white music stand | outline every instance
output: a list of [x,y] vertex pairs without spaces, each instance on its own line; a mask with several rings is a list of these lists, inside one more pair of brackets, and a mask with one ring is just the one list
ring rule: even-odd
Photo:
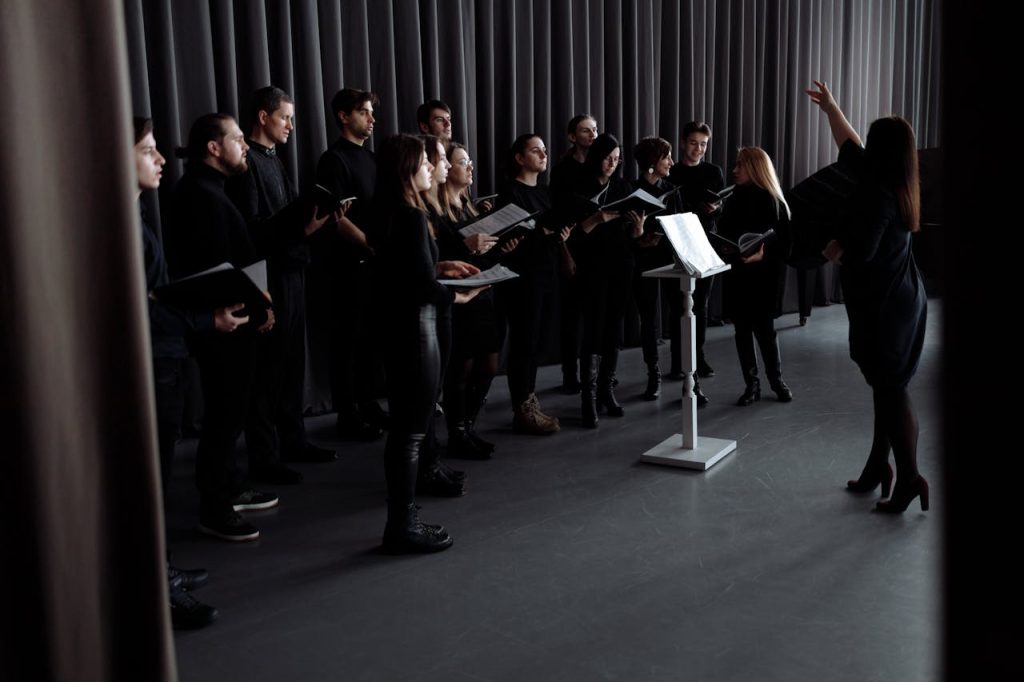
[[642,454],[640,459],[644,462],[705,471],[736,449],[736,440],[698,436],[697,401],[693,391],[696,365],[696,326],[693,311],[693,293],[697,278],[709,277],[728,270],[730,266],[722,262],[713,251],[696,216],[691,213],[658,218],[669,238],[681,263],[689,264],[689,269],[674,264],[644,272],[643,277],[678,280],[683,299],[683,312],[681,320],[681,349],[684,378],[682,386],[682,432],[673,435]]

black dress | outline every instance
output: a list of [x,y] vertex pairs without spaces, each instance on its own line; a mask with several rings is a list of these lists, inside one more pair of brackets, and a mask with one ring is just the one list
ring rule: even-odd
[[840,150],[840,161],[857,169],[860,181],[848,205],[848,221],[841,227],[838,239],[843,248],[840,271],[849,323],[850,356],[859,366],[867,381],[873,387],[905,387],[916,371],[923,347],[927,314],[926,292],[911,249],[912,235],[903,222],[896,197],[865,174],[864,149],[850,140]]

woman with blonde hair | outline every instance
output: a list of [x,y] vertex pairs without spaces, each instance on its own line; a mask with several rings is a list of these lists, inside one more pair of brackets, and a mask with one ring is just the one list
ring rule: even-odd
[[725,316],[732,320],[735,330],[735,341],[746,388],[736,403],[740,406],[747,406],[760,399],[760,386],[754,342],[755,337],[760,349],[768,382],[780,402],[792,401],[792,392],[782,378],[780,350],[774,324],[784,283],[785,261],[789,245],[788,225],[790,212],[770,158],[764,150],[757,147],[739,149],[734,169],[735,191],[726,202],[718,226],[719,235],[737,243],[745,233],[763,233],[770,229],[775,230],[774,238],[766,241],[756,253],[746,257],[736,254],[726,258],[733,268],[724,275],[723,299]]

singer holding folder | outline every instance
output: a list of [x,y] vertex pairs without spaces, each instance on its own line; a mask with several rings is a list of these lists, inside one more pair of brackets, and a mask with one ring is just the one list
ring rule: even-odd
[[756,147],[740,148],[734,168],[736,190],[726,202],[718,226],[720,235],[735,242],[744,234],[754,232],[763,233],[772,227],[779,237],[746,258],[738,254],[726,259],[734,267],[724,274],[723,301],[726,315],[734,324],[736,346],[746,387],[737,401],[738,406],[747,406],[760,399],[760,386],[754,342],[755,337],[760,348],[769,384],[781,403],[792,401],[792,392],[782,379],[780,350],[774,324],[784,283],[785,258],[788,253],[788,225],[790,213],[770,158],[764,150]]

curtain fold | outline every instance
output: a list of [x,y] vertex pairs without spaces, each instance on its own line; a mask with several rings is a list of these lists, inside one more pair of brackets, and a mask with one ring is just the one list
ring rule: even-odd
[[138,52],[140,41],[126,42],[126,14],[137,31],[141,17],[138,4],[104,0],[83,4],[49,0],[0,3],[0,73],[10,109],[19,113],[16,134],[9,135],[0,163],[0,382],[0,427],[6,446],[0,461],[0,537],[4,538],[0,580],[7,590],[0,616],[0,669],[5,679],[51,681],[93,680],[166,682],[176,677],[167,606],[168,601],[141,235],[135,198],[137,184],[132,150],[128,49]]

